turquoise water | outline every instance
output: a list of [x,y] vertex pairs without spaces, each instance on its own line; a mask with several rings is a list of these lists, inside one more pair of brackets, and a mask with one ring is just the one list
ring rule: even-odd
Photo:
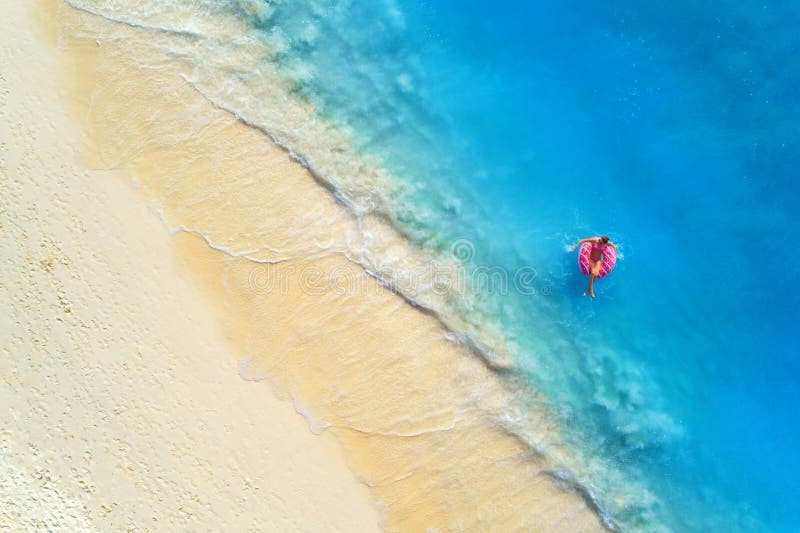
[[[792,329],[798,318],[798,296],[791,284],[799,273],[791,242],[798,195],[795,182],[800,161],[800,37],[800,7],[788,2],[508,2],[386,0],[378,1],[275,3],[260,18],[241,10],[257,30],[288,45],[276,59],[302,95],[315,103],[326,117],[353,130],[361,151],[382,156],[399,181],[393,197],[393,217],[400,228],[420,245],[440,250],[463,238],[474,245],[473,263],[513,272],[524,265],[536,269],[535,291],[490,294],[480,306],[486,320],[499,324],[515,349],[515,369],[548,398],[569,442],[583,451],[592,467],[576,474],[596,495],[602,508],[624,529],[792,531],[800,525],[799,382],[798,343]],[[578,238],[608,233],[624,255],[613,274],[597,283],[597,300],[581,298],[584,282],[567,247]],[[636,488],[625,498],[620,482]]]

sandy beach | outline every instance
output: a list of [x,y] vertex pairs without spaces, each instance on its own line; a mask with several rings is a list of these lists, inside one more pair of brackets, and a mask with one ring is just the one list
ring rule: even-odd
[[348,256],[364,234],[362,225],[283,148],[206,97],[189,79],[191,71],[163,50],[179,36],[149,33],[53,2],[34,6],[10,5],[3,23],[1,116],[2,122],[0,233],[3,300],[3,403],[1,524],[13,529],[116,530],[342,531],[509,530],[601,531],[602,524],[584,493],[559,478],[552,466],[561,453],[550,421],[532,414],[507,423],[527,429],[544,451],[537,455],[495,421],[518,398],[433,317],[384,287]]
[[82,134],[68,114],[57,82],[54,49],[46,45],[25,5],[13,2],[3,20],[0,152],[2,292],[2,387],[2,441],[0,453],[0,529],[81,531],[294,530],[365,531],[378,529],[380,516],[365,486],[346,468],[340,448],[330,434],[314,435],[289,402],[279,400],[268,386],[239,378],[236,358],[202,295],[182,273],[168,232],[123,173],[87,169],[81,162]]

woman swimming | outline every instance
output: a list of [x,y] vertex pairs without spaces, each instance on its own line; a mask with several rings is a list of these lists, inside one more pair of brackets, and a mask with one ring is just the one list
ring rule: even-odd
[[616,253],[616,247],[606,236],[583,239],[577,242],[572,249],[573,251],[578,248],[582,244],[587,242],[592,244],[589,260],[589,281],[587,289],[584,291],[583,296],[589,294],[594,298],[593,284],[599,273],[602,266],[607,247],[612,247]]

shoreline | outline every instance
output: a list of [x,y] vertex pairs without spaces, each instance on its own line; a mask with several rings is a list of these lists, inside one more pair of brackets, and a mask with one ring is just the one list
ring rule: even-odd
[[[201,102],[174,77],[142,70],[142,64],[168,64],[141,47],[137,58],[124,44],[142,44],[135,31],[128,31],[119,43],[89,36],[110,29],[95,27],[67,13],[59,23],[81,28],[81,43],[66,37],[61,43],[62,64],[81,65],[73,71],[70,98],[94,146],[88,156],[100,167],[125,168],[173,236],[171,242],[182,271],[193,277],[238,355],[252,380],[268,379],[307,421],[311,428],[335,438],[345,449],[350,467],[384,506],[387,530],[420,530],[430,527],[456,528],[504,525],[512,529],[526,526],[598,529],[600,517],[583,500],[587,495],[552,476],[550,466],[489,420],[502,418],[515,398],[465,347],[449,338],[438,319],[387,288],[347,254],[360,229],[329,189],[324,190],[307,168],[228,111],[214,110],[204,95]],[[364,295],[342,294],[327,286],[312,294],[300,279],[292,279],[290,268],[324,277],[337,273],[370,289]],[[550,421],[528,412],[522,424],[539,432],[534,437],[544,450],[557,450]],[[289,282],[279,294],[252,285],[256,266]],[[145,121],[137,114],[140,109],[159,111]]]

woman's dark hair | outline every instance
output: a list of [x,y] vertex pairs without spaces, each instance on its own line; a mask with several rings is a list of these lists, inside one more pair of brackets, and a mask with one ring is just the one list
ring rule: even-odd
[[600,241],[605,244],[609,242],[609,237],[607,236],[602,236],[601,238],[600,236]]

